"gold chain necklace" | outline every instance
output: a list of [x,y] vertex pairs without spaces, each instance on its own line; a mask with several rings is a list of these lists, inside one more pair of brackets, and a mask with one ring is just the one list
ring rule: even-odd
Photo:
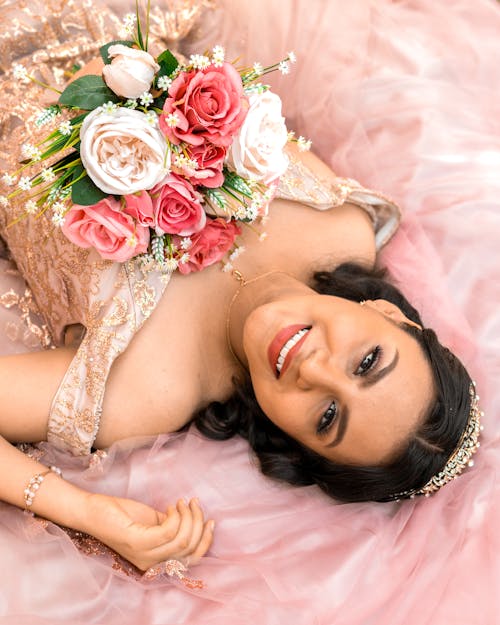
[[245,369],[247,368],[234,351],[230,339],[230,321],[232,309],[235,302],[244,287],[254,283],[275,273],[280,273],[288,276],[296,280],[297,278],[291,274],[281,270],[274,269],[248,280],[246,280],[241,272],[233,269],[231,275],[237,280],[239,284],[237,289],[232,297],[227,310],[226,321],[226,339],[227,345],[231,354],[237,363]]

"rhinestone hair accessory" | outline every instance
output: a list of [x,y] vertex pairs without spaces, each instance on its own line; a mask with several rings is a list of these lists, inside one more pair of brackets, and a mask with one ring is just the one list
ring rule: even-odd
[[466,468],[474,465],[473,455],[480,446],[479,437],[483,427],[481,424],[481,418],[484,414],[479,407],[479,395],[476,394],[476,386],[474,381],[469,386],[469,392],[471,400],[471,404],[468,422],[457,447],[446,463],[443,469],[435,475],[422,487],[417,489],[405,491],[392,496],[391,499],[397,500],[419,496],[424,496],[428,497],[448,483],[457,478]]

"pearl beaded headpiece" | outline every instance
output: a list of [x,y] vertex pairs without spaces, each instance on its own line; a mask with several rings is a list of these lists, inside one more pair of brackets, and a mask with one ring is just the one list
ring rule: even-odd
[[463,471],[467,467],[473,466],[474,462],[472,456],[480,446],[479,437],[480,433],[483,428],[480,422],[481,418],[484,414],[479,407],[479,397],[476,393],[475,383],[471,382],[469,392],[471,400],[471,404],[468,422],[457,447],[446,463],[443,469],[435,475],[421,488],[405,491],[392,496],[391,499],[397,500],[407,498],[412,498],[423,495],[427,497],[438,490],[447,483],[457,478]]

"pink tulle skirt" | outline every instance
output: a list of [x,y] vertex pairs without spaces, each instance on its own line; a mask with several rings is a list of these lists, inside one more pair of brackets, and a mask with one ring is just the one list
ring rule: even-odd
[[[271,482],[260,475],[244,441],[207,441],[192,428],[187,434],[160,437],[133,451],[128,443],[114,446],[105,457],[96,457],[89,467],[77,459],[63,458],[42,444],[46,459],[63,467],[67,478],[89,489],[132,497],[162,508],[179,497],[198,496],[208,514],[216,520],[215,542],[209,554],[190,574],[205,581],[204,589],[190,588],[165,576],[147,582],[97,544],[79,537],[80,550],[61,528],[26,516],[9,505],[0,506],[0,624],[188,624],[399,625],[494,625],[500,621],[500,496],[497,472],[500,465],[500,252],[500,5],[492,0],[369,0],[353,2],[342,0],[256,0],[227,3],[227,7],[216,11],[203,44],[225,43],[233,57],[268,63],[294,49],[299,59],[290,76],[274,76],[273,85],[282,96],[290,127],[313,141],[314,148],[339,175],[352,177],[395,198],[407,212],[401,230],[383,253],[383,260],[426,321],[463,360],[477,381],[484,417],[485,432],[475,468],[431,498],[388,504],[334,504],[313,487],[294,489]],[[27,348],[14,302],[1,319],[3,353]],[[11,271],[3,272],[5,288],[23,294],[23,283]]]

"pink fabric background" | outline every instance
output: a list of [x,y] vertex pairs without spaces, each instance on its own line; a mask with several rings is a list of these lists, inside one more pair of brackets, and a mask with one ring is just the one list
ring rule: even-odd
[[89,488],[136,498],[161,507],[181,496],[199,496],[209,515],[216,519],[216,538],[209,556],[191,573],[207,582],[204,590],[190,590],[165,578],[150,582],[138,581],[111,567],[111,559],[81,554],[60,528],[29,520],[17,509],[4,505],[0,509],[0,624],[188,624],[401,625],[493,625],[499,622],[500,546],[500,502],[498,485],[500,406],[500,256],[500,70],[500,6],[492,0],[426,0],[346,2],[342,0],[254,0],[250,3],[228,2],[228,10],[213,17],[224,21],[209,34],[212,41],[230,43],[231,51],[245,59],[269,62],[293,48],[300,59],[291,76],[273,80],[283,99],[290,126],[313,140],[315,150],[341,175],[353,177],[392,196],[406,210],[405,223],[382,257],[429,324],[463,359],[477,380],[486,428],[475,468],[431,498],[395,504],[333,504],[314,488],[290,489],[261,478],[243,441],[210,442],[192,430],[187,434],[160,438],[137,451],[129,451],[127,444],[116,446],[102,463],[87,470],[76,460],[54,457],[68,478]]

